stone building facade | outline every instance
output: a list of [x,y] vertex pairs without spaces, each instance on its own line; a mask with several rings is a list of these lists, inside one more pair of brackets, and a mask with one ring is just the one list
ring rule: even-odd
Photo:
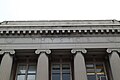
[[0,80],[119,80],[120,74],[120,25],[120,21],[114,20],[61,20],[62,21],[58,20],[54,21],[5,21],[0,23]]

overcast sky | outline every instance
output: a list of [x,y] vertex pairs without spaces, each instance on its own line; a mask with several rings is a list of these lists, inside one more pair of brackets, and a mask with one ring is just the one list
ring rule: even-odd
[[115,19],[120,20],[120,0],[0,0],[0,21],[17,20],[99,20],[104,19],[102,20],[111,19]]

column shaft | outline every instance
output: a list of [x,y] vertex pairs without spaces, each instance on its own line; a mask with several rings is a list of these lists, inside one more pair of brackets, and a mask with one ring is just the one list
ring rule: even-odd
[[12,55],[11,57],[9,53],[5,53],[2,59],[0,67],[0,80],[10,80],[11,71],[12,67],[13,58]]
[[48,73],[49,75],[48,66],[49,68],[48,63],[48,58],[46,54],[44,53],[40,53],[38,60],[37,67],[37,71],[36,80],[49,80]]
[[75,80],[87,80],[86,69],[85,64],[84,57],[81,52],[77,52],[77,53],[74,58],[74,72]]
[[113,78],[115,80],[120,80],[120,58],[117,52],[115,51],[113,51],[111,55],[110,53],[109,59],[111,67]]

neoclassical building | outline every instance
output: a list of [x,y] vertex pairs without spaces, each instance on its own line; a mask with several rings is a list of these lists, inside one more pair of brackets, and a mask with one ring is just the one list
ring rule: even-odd
[[47,21],[5,21],[0,23],[0,80],[120,80],[120,26],[120,21],[114,20],[57,20],[49,21],[45,20]]

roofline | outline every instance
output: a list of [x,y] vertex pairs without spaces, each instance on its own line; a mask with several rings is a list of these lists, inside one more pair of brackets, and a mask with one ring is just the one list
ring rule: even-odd
[[25,27],[30,26],[36,26],[34,27],[39,26],[67,26],[65,27],[70,26],[120,26],[120,24],[57,24],[49,25],[43,24],[45,25],[0,25],[0,27],[7,27],[14,26],[12,27],[19,26],[17,27],[22,26],[27,26]]
[[[71,20],[67,19],[69,20],[7,20],[10,21],[16,21],[14,22],[19,21],[111,21],[113,20],[116,21],[114,20],[118,21],[120,20],[112,19],[91,19],[79,20]],[[6,19],[5,21],[7,21]],[[3,20],[2,22],[4,22]]]
[[103,26],[110,25],[108,26],[113,26],[120,25],[120,21],[114,19],[112,20],[33,20],[29,21],[31,20],[27,21],[28,20],[24,21],[4,21],[0,23],[0,26],[99,26],[97,25]]

